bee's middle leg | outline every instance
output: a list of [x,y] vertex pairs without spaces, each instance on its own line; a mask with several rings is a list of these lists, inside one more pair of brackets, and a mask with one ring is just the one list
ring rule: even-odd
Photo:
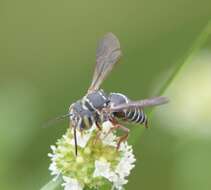
[[98,122],[95,123],[98,130],[95,138],[93,142],[93,144],[96,144],[100,137],[100,136],[102,129],[102,128]]

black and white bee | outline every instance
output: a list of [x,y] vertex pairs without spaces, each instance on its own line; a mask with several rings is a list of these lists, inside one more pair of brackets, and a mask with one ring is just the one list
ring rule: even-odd
[[81,131],[88,129],[95,123],[100,132],[101,128],[101,124],[106,121],[110,121],[114,126],[113,130],[118,129],[124,130],[125,134],[119,139],[117,147],[118,149],[121,142],[127,139],[129,133],[129,129],[120,124],[119,120],[137,123],[138,124],[143,124],[146,128],[148,123],[147,116],[144,114],[143,109],[144,107],[153,106],[163,104],[168,102],[167,98],[163,97],[155,97],[153,98],[135,101],[131,101],[128,97],[120,93],[105,93],[100,87],[102,83],[107,76],[111,71],[122,55],[118,38],[112,33],[108,33],[100,40],[96,52],[96,64],[94,73],[92,81],[90,86],[85,96],[81,99],[70,105],[68,114],[63,116],[64,117],[68,116],[70,119],[70,126],[73,127],[74,132],[75,148],[75,153],[77,156],[77,137],[76,133],[78,130]]

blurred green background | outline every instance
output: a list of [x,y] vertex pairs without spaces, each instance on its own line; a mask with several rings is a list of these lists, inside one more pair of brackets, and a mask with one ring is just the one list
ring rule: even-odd
[[[65,131],[68,126],[68,120],[46,129],[41,127],[48,119],[61,114],[66,113],[70,104],[84,95],[90,83],[95,62],[95,50],[97,41],[107,32],[111,31],[119,37],[124,55],[120,63],[104,83],[103,88],[108,92],[121,92],[126,94],[132,99],[138,99],[156,95],[161,87],[178,66],[178,60],[183,57],[208,21],[211,17],[211,0],[177,0],[173,1],[161,0],[129,0],[103,1],[97,0],[87,1],[59,0],[38,0],[34,1],[26,0],[0,0],[0,189],[9,190],[15,189],[19,190],[38,189],[51,179],[48,170],[49,161],[47,154],[50,150],[49,146],[54,143]],[[202,52],[198,52],[192,64],[185,65],[165,93],[172,100],[169,105],[157,108],[150,122],[150,129],[146,130],[140,127],[137,131],[142,134],[135,147],[135,153],[137,157],[137,166],[133,171],[126,189],[164,190],[206,190],[211,189],[211,121],[210,116],[211,110],[211,39],[209,39]],[[130,139],[132,142],[133,134],[131,133]],[[135,128],[131,124],[129,128]]]

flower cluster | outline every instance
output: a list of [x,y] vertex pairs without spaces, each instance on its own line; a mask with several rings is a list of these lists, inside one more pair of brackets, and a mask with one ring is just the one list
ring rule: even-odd
[[104,122],[102,125],[102,129],[100,133],[96,126],[92,126],[89,130],[83,131],[83,133],[77,132],[78,156],[75,155],[75,151],[73,134],[73,130],[68,129],[66,133],[62,138],[57,141],[56,146],[51,146],[52,152],[48,154],[51,159],[51,163],[49,169],[55,180],[61,175],[63,179],[63,185],[65,190],[81,190],[85,188],[92,189],[98,189],[104,186],[114,189],[121,190],[126,183],[128,182],[126,178],[129,176],[130,172],[134,166],[135,159],[132,148],[127,142],[123,142],[118,150],[116,149],[117,143],[118,138],[115,132],[109,132],[113,125],[109,122]]

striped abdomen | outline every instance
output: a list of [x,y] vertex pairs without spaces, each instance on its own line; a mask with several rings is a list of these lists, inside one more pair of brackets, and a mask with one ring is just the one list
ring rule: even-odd
[[[114,112],[113,115],[118,118],[129,122],[133,122],[139,124],[145,124],[143,125],[147,126],[147,117],[144,113],[142,109],[136,108],[134,109],[123,110],[118,112]],[[111,106],[116,105],[122,104],[124,103],[128,103],[130,100],[124,95],[120,93],[111,93],[109,96]]]
[[143,110],[136,108],[131,110],[127,110],[123,112],[125,113],[124,118],[125,120],[139,124],[145,124],[143,125],[147,126],[147,117],[144,113]]

